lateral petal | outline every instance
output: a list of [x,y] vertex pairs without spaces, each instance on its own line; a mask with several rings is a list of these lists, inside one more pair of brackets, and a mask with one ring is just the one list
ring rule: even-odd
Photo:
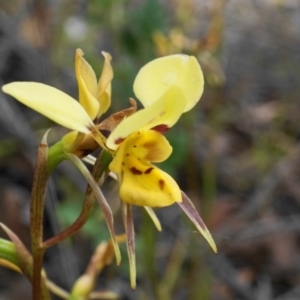
[[92,130],[90,130],[94,125],[91,119],[81,105],[73,98],[61,91],[53,87],[41,83],[31,82],[15,82],[4,85],[2,91],[12,96],[22,103],[59,124],[67,128],[88,134]]
[[155,102],[151,105],[146,108],[142,109],[138,111],[132,115],[124,119],[115,129],[110,135],[107,140],[107,147],[113,150],[117,149],[120,143],[128,136],[132,133],[137,131],[141,129],[149,129],[154,128],[158,126],[163,126],[164,130],[169,128],[177,122],[181,115],[186,104],[181,90],[174,86],[171,86],[159,100]]
[[97,81],[96,76],[92,68],[88,63],[83,57],[84,53],[81,49],[76,49],[75,65],[75,69],[79,92],[79,101],[93,121],[96,117],[100,108],[100,104],[96,98],[97,88]]
[[202,72],[199,64],[195,57],[181,54],[177,54],[156,59],[150,62],[141,68],[135,79],[133,88],[136,96],[142,103],[146,107],[150,106],[165,94],[165,93],[170,87],[175,86],[182,91],[186,103],[183,112],[187,111],[194,107],[199,100],[203,92],[204,81]]
[[130,155],[135,156],[138,160],[147,164],[150,162],[161,162],[165,160],[169,157],[172,152],[172,148],[169,143],[167,139],[161,134],[155,131],[151,130],[142,130],[132,134],[123,141],[117,151],[116,155],[111,163],[109,167],[112,172],[117,173],[122,173],[123,160]]
[[128,137],[124,143],[126,143],[126,152],[131,154],[141,161],[156,162],[160,162],[164,161],[169,157],[172,152],[172,148],[169,143],[167,139],[160,133],[156,131],[152,130],[141,130],[134,133]]

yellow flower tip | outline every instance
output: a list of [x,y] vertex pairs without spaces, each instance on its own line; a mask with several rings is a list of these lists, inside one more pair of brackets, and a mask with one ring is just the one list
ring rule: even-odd
[[195,57],[181,54],[176,54],[156,59],[143,66],[136,77],[134,84],[134,90],[135,94],[145,107],[149,106],[162,97],[162,96],[170,87],[175,86],[182,91],[184,97],[183,101],[186,101],[183,113],[194,107],[199,100],[203,92],[204,81],[202,72],[199,64]]
[[203,236],[211,247],[214,252],[217,253],[217,247],[214,240],[209,231],[205,226],[205,229],[201,232]]
[[136,271],[134,271],[130,270],[130,285],[132,290],[135,290],[136,288]]
[[207,241],[215,253],[217,253],[217,248],[215,243],[210,233],[202,219],[196,209],[193,203],[187,196],[184,192],[181,192],[182,198],[182,202],[177,204],[179,204],[179,205],[194,224],[198,230],[204,237]]
[[104,57],[104,58],[110,62],[111,62],[112,58],[112,55],[111,57],[110,53],[103,51],[101,53]]
[[145,206],[144,207],[154,224],[158,231],[162,231],[162,228],[160,222],[157,217],[155,213],[152,208]]
[[77,48],[76,51],[76,57],[82,57],[84,54],[84,52],[79,48]]
[[97,88],[97,79],[95,73],[90,65],[83,57],[84,53],[81,49],[77,49],[75,56],[75,69],[79,92],[79,101],[93,121],[96,117],[100,109],[100,105],[96,98]]
[[112,58],[110,54],[107,52],[103,51],[101,52],[105,59],[101,75],[98,82],[98,85],[96,93],[96,97],[100,105],[100,108],[97,117],[99,117],[107,111],[110,106],[111,102],[111,82],[113,78],[113,70],[110,62],[111,62]]
[[95,279],[93,275],[89,274],[84,274],[78,278],[75,283],[72,289],[71,295],[76,298],[79,299],[83,299],[90,295],[95,285]]

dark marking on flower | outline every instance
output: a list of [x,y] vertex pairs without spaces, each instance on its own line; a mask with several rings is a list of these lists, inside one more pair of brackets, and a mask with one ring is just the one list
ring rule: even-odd
[[160,179],[158,183],[159,185],[159,187],[162,191],[164,189],[165,185],[165,181],[161,179]]
[[154,168],[152,167],[150,167],[144,171],[144,174],[150,174],[151,172]]
[[136,148],[138,146],[135,145],[132,147]]
[[128,153],[126,153],[126,157],[129,157],[131,155]]
[[149,142],[145,142],[143,145],[143,147],[150,149],[155,147],[157,143],[157,141],[147,141]]
[[169,128],[168,126],[164,124],[159,124],[161,125],[158,125],[152,128],[151,129],[156,131],[160,133],[165,133]]
[[125,166],[125,164],[126,163],[122,162],[122,165]]
[[131,173],[135,175],[140,175],[144,173],[140,170],[134,167],[131,167],[130,169]]
[[113,142],[117,145],[123,142],[124,140],[124,138],[119,138],[117,139]]
[[110,136],[111,131],[106,129],[100,129],[100,131],[104,137],[108,138],[109,134]]

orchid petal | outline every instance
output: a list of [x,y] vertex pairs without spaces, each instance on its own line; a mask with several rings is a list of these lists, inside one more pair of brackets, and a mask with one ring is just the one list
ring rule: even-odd
[[89,134],[94,125],[87,113],[79,103],[71,97],[63,92],[53,87],[41,83],[29,82],[15,82],[4,85],[2,91],[16,98],[17,100],[57,123],[67,128],[84,133]]
[[122,169],[122,163],[125,158],[130,154],[137,158],[138,160],[143,161],[147,164],[147,162],[161,162],[165,160],[169,157],[172,152],[172,148],[169,143],[167,139],[161,134],[153,130],[142,130],[132,134],[123,141],[120,146],[114,159],[110,165],[110,170],[116,173],[120,173]]
[[169,175],[153,165],[149,164],[144,164],[132,155],[127,156],[125,155],[122,168],[122,174],[123,172],[119,193],[121,199],[125,202],[139,206],[160,207],[168,206],[176,202],[181,202],[181,192],[175,180]]
[[178,203],[183,210],[194,224],[199,231],[204,237],[207,241],[215,253],[217,253],[217,248],[215,243],[209,231],[203,221],[192,202],[187,196],[186,194],[182,192],[182,202]]
[[86,111],[89,116],[93,121],[95,119],[100,109],[100,105],[96,98],[97,88],[97,81],[96,76],[92,68],[88,63],[83,57],[84,54],[82,50],[78,49],[76,51],[75,66],[76,76],[78,84],[79,92],[79,101]]
[[132,133],[137,131],[141,129],[151,129],[160,126],[167,128],[169,128],[175,124],[180,117],[185,106],[185,102],[182,91],[175,87],[170,87],[161,98],[150,106],[135,113],[122,121],[115,129],[107,139],[107,147],[113,150],[116,150],[121,142],[128,136]]
[[111,82],[113,78],[113,70],[111,64],[110,65],[111,58],[110,54],[106,52],[102,51],[102,55],[103,55],[105,59],[104,64],[101,75],[99,80],[98,85],[96,96],[100,104],[100,108],[98,113],[98,117],[106,112],[110,106],[111,102]]
[[162,162],[166,160],[170,156],[172,152],[172,148],[167,139],[163,135],[156,131],[152,130],[141,130],[129,136],[124,143],[126,143],[126,152],[130,153],[138,159],[143,161],[143,160],[151,162]]
[[136,77],[133,88],[136,96],[142,103],[146,107],[150,106],[161,98],[170,87],[175,86],[183,92],[183,98],[182,100],[186,102],[183,112],[189,111],[190,109],[194,107],[199,100],[203,92],[204,81],[202,72],[199,64],[195,57],[181,54],[177,54],[156,59],[143,66]]

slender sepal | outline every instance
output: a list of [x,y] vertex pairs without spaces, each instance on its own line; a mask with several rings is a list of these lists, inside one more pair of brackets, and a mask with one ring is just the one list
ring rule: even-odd
[[217,253],[217,248],[215,243],[210,233],[205,224],[200,216],[191,200],[190,200],[184,192],[182,192],[182,202],[177,203],[179,204],[179,205],[194,224],[199,231],[204,237],[207,241],[215,253],[216,251]]
[[119,265],[121,261],[121,256],[118,244],[116,240],[116,238],[114,228],[114,221],[112,212],[100,188],[95,180],[87,168],[79,158],[73,155],[69,154],[67,156],[70,161],[74,163],[74,165],[78,168],[85,178],[89,184],[101,208],[109,230],[114,248],[115,252],[116,260],[117,264]]
[[131,288],[134,289],[136,288],[136,267],[135,246],[135,236],[133,218],[131,205],[126,203],[122,203],[122,211],[123,221],[127,238],[127,249],[129,261],[130,275],[130,280]]

